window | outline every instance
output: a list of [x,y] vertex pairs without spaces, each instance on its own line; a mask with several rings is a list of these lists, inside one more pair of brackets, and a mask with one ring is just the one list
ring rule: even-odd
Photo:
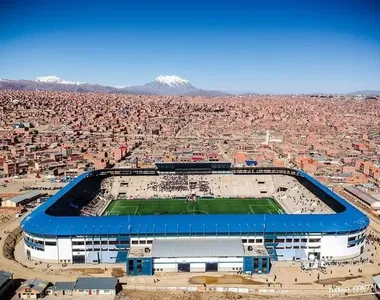
[[72,245],[84,245],[84,241],[72,241]]
[[261,239],[256,239],[256,243],[262,243],[263,240]]
[[148,244],[152,244],[152,240],[148,240],[147,243]]
[[291,243],[292,241],[292,239],[288,238],[286,240],[287,243]]
[[356,238],[356,236],[355,236],[348,238],[348,241],[354,241]]
[[137,240],[133,240],[132,243],[134,245],[138,244],[138,241]]
[[45,244],[47,246],[56,246],[56,242],[46,241]]
[[94,241],[94,243],[93,241],[94,245],[100,245],[100,241]]
[[319,238],[311,238],[310,237],[309,242],[319,242],[322,240]]
[[247,243],[247,239],[242,239],[242,243]]
[[119,241],[109,241],[110,246],[111,245],[115,245],[119,244]]
[[296,238],[294,240],[295,243],[300,241],[300,239]]
[[248,242],[251,243],[255,243],[255,240],[253,239],[249,239]]
[[273,239],[265,239],[264,242],[267,243],[273,243]]
[[140,243],[141,244],[146,244],[146,241],[145,240],[141,240]]
[[275,239],[275,242],[278,243],[283,243],[284,241],[284,239]]
[[301,247],[297,246],[292,247],[295,249],[299,249]]
[[108,241],[101,241],[101,244],[104,245],[108,245]]
[[86,241],[86,245],[92,245],[92,241]]
[[306,238],[302,238],[301,241],[302,242],[307,242],[307,239]]

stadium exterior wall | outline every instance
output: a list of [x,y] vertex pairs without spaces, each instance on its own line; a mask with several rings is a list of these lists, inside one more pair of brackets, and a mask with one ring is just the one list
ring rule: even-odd
[[[243,245],[265,245],[271,260],[290,260],[309,259],[311,254],[321,259],[336,260],[352,258],[362,254],[365,242],[365,235],[369,222],[368,217],[309,175],[301,171],[283,168],[263,169],[266,174],[272,172],[294,176],[301,176],[345,207],[344,211],[335,214],[323,215],[316,214],[312,215],[289,214],[277,215],[187,215],[148,216],[60,217],[48,215],[45,210],[81,181],[94,176],[103,175],[116,170],[101,170],[89,172],[78,177],[40,206],[22,221],[22,227],[24,232],[25,252],[30,259],[58,263],[120,263],[128,261],[128,251],[133,244],[151,244],[153,239],[157,237],[177,238],[186,237],[225,237],[241,237]],[[244,267],[243,259],[239,259],[220,266],[225,270]],[[164,269],[157,266],[166,258],[154,258],[153,263],[154,269]],[[203,265],[198,265],[193,261],[192,269],[202,270]],[[132,170],[117,170],[127,175],[134,175]],[[157,175],[156,171],[148,169],[149,176]],[[246,168],[254,170],[253,174],[260,174],[256,168]],[[232,169],[231,172],[241,172]],[[165,268],[171,268],[169,263]]]

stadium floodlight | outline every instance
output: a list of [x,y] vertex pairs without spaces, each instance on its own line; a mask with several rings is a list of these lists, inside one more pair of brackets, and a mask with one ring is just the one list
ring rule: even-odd
[[348,226],[346,227],[349,227],[349,233],[351,230],[352,226],[350,224],[346,223],[344,224]]
[[339,226],[335,223],[332,224],[337,228],[337,231],[334,233],[337,235],[339,230]]
[[291,226],[292,225],[294,229],[293,234],[293,236],[295,236],[296,228],[294,224],[292,222]]
[[286,228],[289,229],[286,223],[283,223]]

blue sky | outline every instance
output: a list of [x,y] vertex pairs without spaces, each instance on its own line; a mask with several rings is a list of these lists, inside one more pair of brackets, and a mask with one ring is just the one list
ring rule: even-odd
[[19,79],[33,79],[38,76],[55,75],[63,79],[111,85],[139,85],[151,81],[159,75],[178,75],[191,81],[196,87],[234,92],[306,93],[311,92],[346,92],[365,89],[380,89],[380,0],[296,0],[228,1],[142,1],[37,1],[1,0],[0,5],[0,78]]

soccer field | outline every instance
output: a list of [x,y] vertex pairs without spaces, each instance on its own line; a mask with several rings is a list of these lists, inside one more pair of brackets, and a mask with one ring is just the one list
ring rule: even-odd
[[123,215],[162,215],[185,214],[280,214],[284,213],[282,208],[274,199],[268,198],[262,198],[258,199],[250,198],[218,198],[216,199],[199,199],[195,201],[187,201],[184,199],[151,199],[147,200],[143,199],[139,200],[118,200],[112,201],[105,211],[104,215],[114,216]]

